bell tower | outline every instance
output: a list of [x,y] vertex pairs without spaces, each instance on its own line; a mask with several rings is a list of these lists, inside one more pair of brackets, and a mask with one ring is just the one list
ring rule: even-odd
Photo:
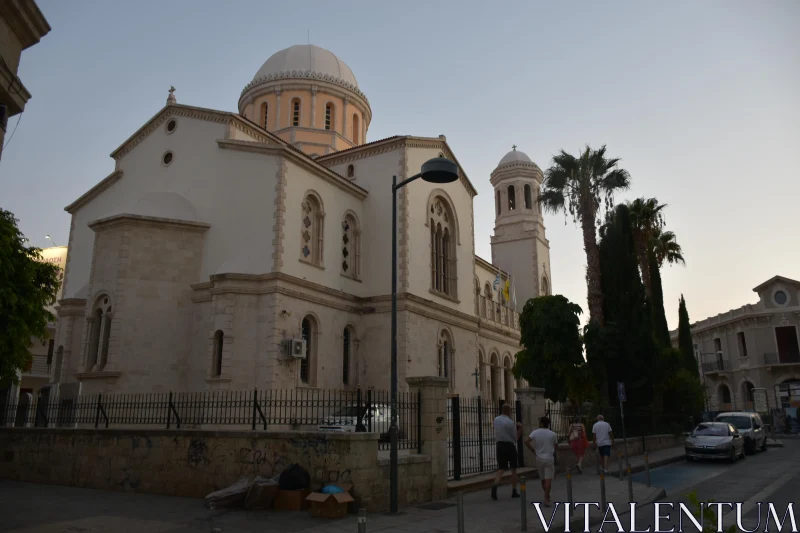
[[543,218],[537,200],[543,177],[542,171],[525,153],[516,150],[515,144],[511,151],[506,154],[492,173],[490,180],[495,192],[494,202],[495,216],[494,234],[491,238],[492,263],[511,275],[516,295],[516,311],[521,312],[528,299],[539,296],[552,294],[552,286],[549,251],[549,243],[546,238]]

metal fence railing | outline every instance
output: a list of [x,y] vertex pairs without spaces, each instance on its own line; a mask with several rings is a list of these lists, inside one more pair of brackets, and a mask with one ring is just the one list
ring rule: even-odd
[[[493,401],[481,398],[470,398],[450,397],[447,404],[448,448],[449,456],[448,477],[459,480],[462,474],[475,474],[497,470],[496,444],[493,425],[495,417],[501,414],[503,400]],[[513,406],[511,418],[520,422],[521,411],[518,400]],[[517,444],[518,465],[522,467],[522,444],[521,439]]]
[[[695,424],[702,421],[699,416],[695,418],[676,411],[663,411],[656,413],[652,409],[636,408],[624,408],[625,433],[628,438],[664,434],[676,434],[693,430]],[[598,414],[602,414],[605,421],[611,425],[615,438],[621,439],[623,435],[622,413],[619,408],[612,408],[588,410],[581,411],[567,406],[562,405],[557,407],[550,407],[546,414],[550,420],[550,429],[557,434],[560,442],[568,441],[569,429],[576,415],[586,428],[587,434],[591,442],[592,427]]]
[[[67,397],[50,397],[43,395],[29,399],[24,396],[12,403],[0,397],[0,427],[90,427],[101,428],[135,426],[177,428],[221,427],[260,429],[277,426],[281,428],[345,432],[374,432],[379,434],[379,448],[388,450],[391,421],[390,396],[387,391],[368,390],[318,390],[292,389],[288,390],[256,390],[83,395]],[[420,449],[421,397],[420,392],[399,392],[397,397],[398,419],[398,447],[402,449]]]

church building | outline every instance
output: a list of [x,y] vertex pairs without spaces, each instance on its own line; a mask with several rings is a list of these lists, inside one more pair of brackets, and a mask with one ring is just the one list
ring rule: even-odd
[[[405,377],[437,375],[449,379],[451,393],[511,400],[517,385],[510,371],[519,348],[519,314],[528,298],[550,293],[549,245],[536,199],[543,179],[541,169],[516,147],[502,158],[490,178],[496,194],[479,208],[496,210],[491,263],[475,255],[474,210],[476,190],[444,137],[395,136],[366,143],[373,112],[351,69],[330,51],[302,44],[281,50],[268,59],[241,92],[236,113],[179,104],[172,88],[166,105],[113,152],[114,171],[65,208],[71,216],[68,257],[56,333],[57,366],[50,375],[55,386],[79,389],[81,394],[214,390],[390,388],[391,182],[415,175],[430,158],[445,157],[458,164],[459,181],[442,186],[418,180],[398,192],[398,352],[400,389],[406,388]],[[511,274],[517,299],[508,301],[499,290]]]

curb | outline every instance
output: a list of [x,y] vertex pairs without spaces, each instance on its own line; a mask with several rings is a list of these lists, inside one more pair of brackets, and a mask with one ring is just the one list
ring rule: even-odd
[[776,440],[775,441],[767,442],[767,448],[783,448],[784,446],[783,442]]
[[[644,499],[636,504],[637,508],[651,504],[666,497],[666,490],[659,488],[653,488],[648,496]],[[585,519],[584,517],[577,517],[570,520],[569,529],[576,532],[583,531],[583,527]],[[603,517],[598,517],[590,518],[589,525],[591,526],[599,524],[603,522],[604,515]],[[630,513],[628,506],[625,511],[618,510],[617,513],[618,517],[622,517]]]

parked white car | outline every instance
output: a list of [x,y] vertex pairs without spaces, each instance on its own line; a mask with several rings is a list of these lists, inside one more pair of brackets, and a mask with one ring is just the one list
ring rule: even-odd
[[[361,414],[364,431],[370,431],[374,433],[379,433],[381,440],[388,440],[391,423],[391,416],[390,405],[385,403],[372,404],[368,411],[365,405],[360,408],[356,405],[349,405],[340,409],[325,419],[318,429],[322,431],[351,432],[357,432],[358,418]],[[404,434],[400,419],[398,422],[398,438],[403,438]]]
[[759,414],[750,412],[725,412],[717,415],[715,421],[728,423],[734,426],[741,434],[744,439],[745,453],[754,453],[759,449],[766,452],[767,446],[767,436],[764,424]]

